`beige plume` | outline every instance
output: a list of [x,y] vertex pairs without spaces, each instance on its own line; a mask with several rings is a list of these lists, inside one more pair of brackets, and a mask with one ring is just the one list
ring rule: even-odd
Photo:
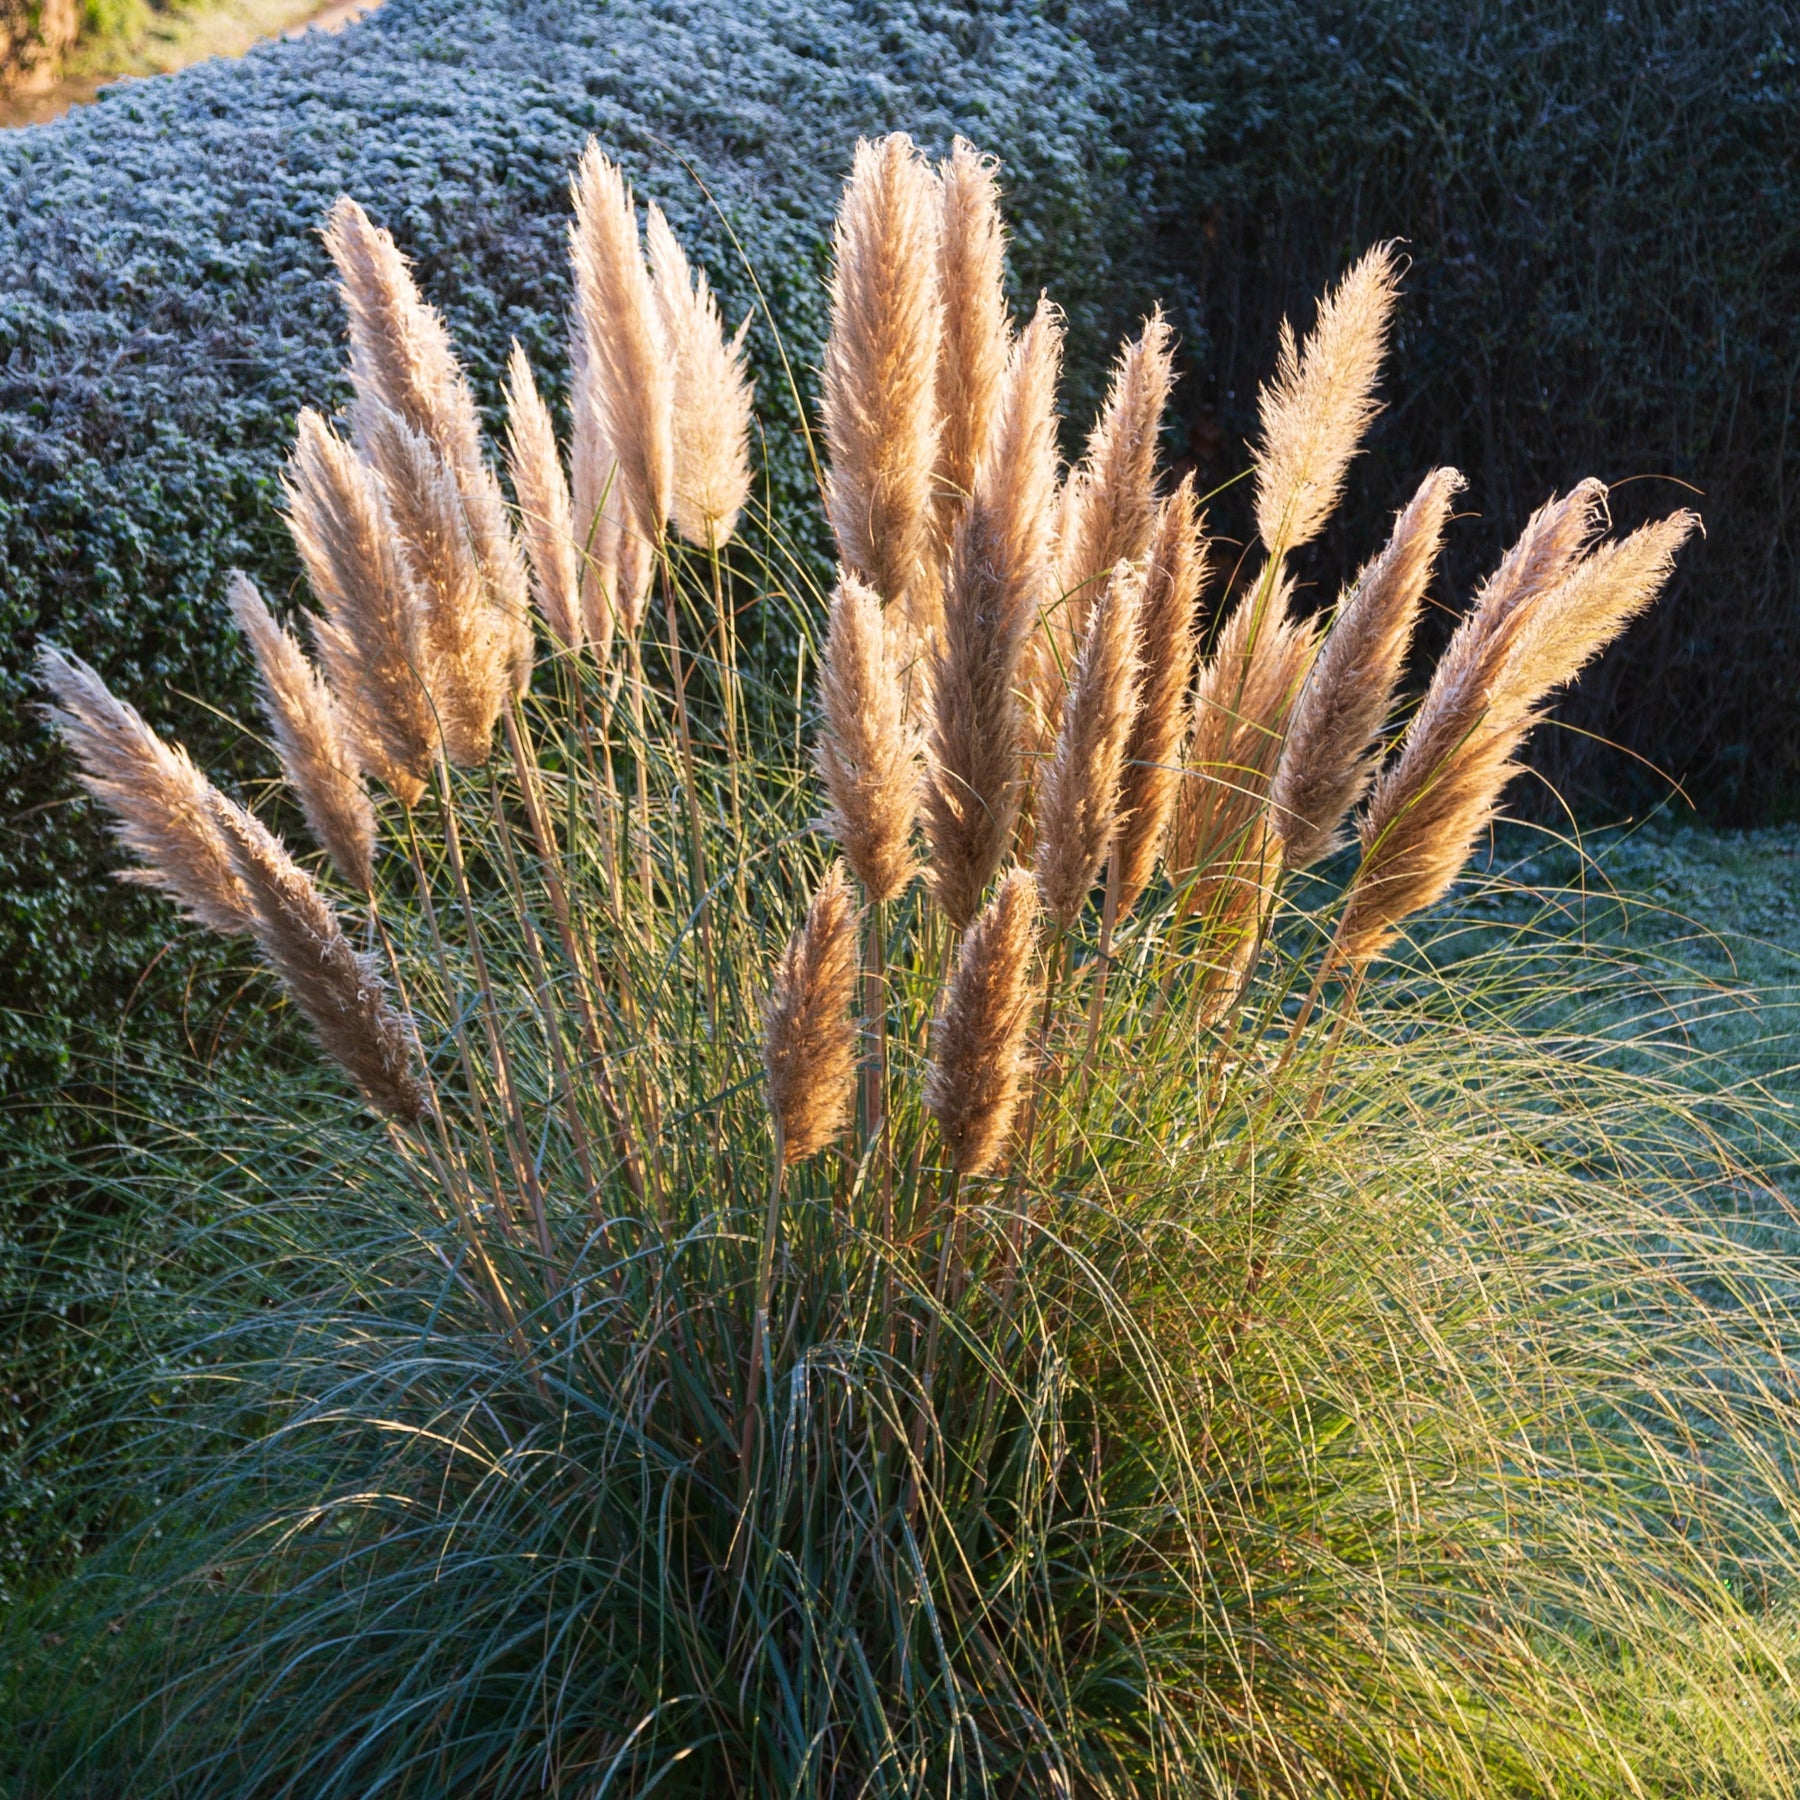
[[1011,334],[1004,286],[1005,234],[1001,217],[996,162],[957,137],[950,157],[941,165],[940,289],[943,305],[943,324],[937,369],[937,408],[941,424],[936,481],[939,538],[946,544],[973,489],[998,410],[1011,347]]
[[1056,471],[1056,394],[1062,339],[1060,315],[1044,300],[1019,340],[1003,385],[989,444],[953,541],[941,631],[928,651],[930,690],[926,827],[931,849],[929,877],[936,896],[955,926],[965,927],[980,907],[983,891],[1007,854],[1018,812],[1023,766],[1018,686],[1021,655],[1048,584]]
[[374,813],[330,691],[292,636],[278,625],[255,587],[241,571],[231,570],[228,579],[228,600],[234,619],[252,649],[257,665],[260,696],[282,766],[312,833],[345,881],[365,894],[373,887]]
[[339,701],[359,765],[386,785],[403,805],[416,805],[435,756],[438,730],[425,683],[426,667],[421,608],[399,551],[395,526],[373,474],[310,408],[300,413],[297,441],[283,480],[290,532],[324,614],[308,621],[329,685]]
[[822,367],[823,418],[828,448],[827,509],[843,563],[903,615],[922,640],[936,624],[938,598],[931,563],[933,515],[932,484],[938,445],[936,386],[942,310],[938,279],[939,208],[936,179],[903,133],[872,142],[859,140],[835,227],[830,326]]
[[1203,1023],[1215,1021],[1248,967],[1273,881],[1279,871],[1279,845],[1271,829],[1269,790],[1291,716],[1317,652],[1316,632],[1290,615],[1291,581],[1266,568],[1223,625],[1215,651],[1196,683],[1194,720],[1185,758],[1186,774],[1172,825],[1169,861],[1181,886],[1181,915],[1194,920],[1207,958],[1194,998]]
[[487,600],[481,571],[465,528],[461,497],[450,470],[432,443],[383,406],[366,407],[360,423],[366,454],[380,478],[416,600],[426,685],[434,702],[445,753],[453,764],[475,767],[487,762],[493,731],[513,677],[507,624]]
[[484,458],[477,410],[440,315],[421,298],[407,261],[385,229],[376,228],[356,201],[341,195],[329,214],[323,240],[339,270],[350,327],[352,379],[357,391],[356,436],[363,443],[365,415],[383,408],[433,444],[447,465],[461,501],[464,523],[484,584],[486,604],[494,610],[512,681],[521,693],[529,681],[533,648],[524,569],[508,523],[502,490]]
[[1114,851],[1119,865],[1118,914],[1122,917],[1130,911],[1152,877],[1182,782],[1182,749],[1188,726],[1199,622],[1198,599],[1208,564],[1191,473],[1162,504],[1149,548],[1138,626],[1138,688],[1131,729],[1125,749],[1119,804],[1120,822]]
[[1173,336],[1159,307],[1145,322],[1139,337],[1124,345],[1115,364],[1108,396],[1088,441],[1083,463],[1070,475],[1059,532],[1059,574],[1066,620],[1064,646],[1078,646],[1084,636],[1086,616],[1097,598],[1108,573],[1119,561],[1144,562],[1158,512],[1157,459],[1161,426],[1173,380]]
[[574,543],[580,570],[581,613],[584,637],[596,662],[606,663],[616,627],[620,537],[617,465],[605,427],[597,374],[586,353],[583,334],[578,324],[570,339],[572,445],[571,467]]
[[694,272],[659,207],[648,207],[646,240],[663,333],[673,364],[672,433],[673,457],[673,518],[680,535],[700,548],[729,542],[750,490],[749,443],[753,397],[741,354],[743,330],[729,339],[704,271]]
[[1096,606],[1073,672],[1056,747],[1037,803],[1035,856],[1038,883],[1049,913],[1063,930],[1072,926],[1105,859],[1118,822],[1121,774],[1137,696],[1139,615],[1145,586],[1143,573],[1134,563],[1117,562]]
[[831,865],[811,900],[805,923],[788,944],[779,963],[766,1011],[763,1056],[770,1109],[779,1127],[785,1163],[791,1164],[816,1154],[840,1136],[848,1122],[855,1071],[856,1024],[850,1013],[857,980],[857,915],[841,863]]
[[419,1118],[429,1104],[416,1064],[414,1037],[407,1020],[392,1009],[374,958],[354,951],[334,913],[309,876],[252,814],[217,796],[213,812],[236,874],[252,900],[256,941],[330,1057],[345,1069],[374,1110],[405,1122]]
[[832,598],[822,680],[825,721],[817,758],[831,804],[828,825],[870,900],[880,903],[896,897],[916,872],[910,845],[921,782],[918,733],[910,723],[895,646],[876,595],[856,577],[844,573]]
[[1365,853],[1348,895],[1337,941],[1342,958],[1354,966],[1364,966],[1393,942],[1405,918],[1441,899],[1453,885],[1515,768],[1514,757],[1551,691],[1568,681],[1654,599],[1668,578],[1677,550],[1700,522],[1685,510],[1595,551],[1556,579],[1533,588],[1517,571],[1527,567],[1555,572],[1562,558],[1544,554],[1544,544],[1560,530],[1565,545],[1576,537],[1571,515],[1592,497],[1578,492],[1540,511],[1451,639],[1395,762],[1380,774],[1359,830]]
[[557,648],[575,651],[581,646],[583,631],[580,577],[570,495],[558,452],[550,414],[539,394],[523,349],[514,339],[508,366],[508,461],[520,514],[534,600]]
[[634,200],[621,171],[590,139],[573,182],[575,220],[570,233],[577,325],[599,431],[616,466],[619,536],[616,605],[629,631],[637,632],[674,499],[673,365],[641,245]]
[[967,1177],[988,1174],[1003,1163],[1031,1064],[1029,1041],[1031,1020],[1040,992],[1035,971],[1040,915],[1036,883],[1028,871],[1015,867],[1002,878],[992,899],[963,935],[940,1015],[933,1023],[924,1097],[958,1175]]
[[216,791],[179,746],[167,745],[131,706],[115,698],[95,671],[81,659],[46,644],[38,652],[38,669],[55,702],[46,715],[77,759],[82,785],[111,813],[114,835],[144,866],[120,872],[120,879],[162,890],[173,897],[189,917],[217,932],[228,935],[248,933],[254,925],[250,897],[238,878],[214,816]]
[[1348,466],[1378,408],[1374,396],[1399,280],[1397,257],[1391,243],[1372,247],[1320,302],[1316,322],[1304,345],[1297,345],[1290,323],[1282,322],[1275,377],[1260,393],[1262,442],[1256,458],[1255,518],[1266,549],[1277,559],[1319,535],[1341,495]]
[[1343,822],[1367,790],[1375,769],[1377,736],[1389,718],[1420,608],[1432,575],[1454,499],[1465,483],[1456,470],[1433,470],[1398,519],[1385,549],[1361,571],[1339,608],[1293,715],[1272,788],[1273,824],[1282,841],[1285,866],[1298,871],[1313,864],[1344,843]]

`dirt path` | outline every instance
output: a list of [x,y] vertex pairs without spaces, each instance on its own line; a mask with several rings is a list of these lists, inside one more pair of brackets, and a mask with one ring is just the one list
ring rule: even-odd
[[213,4],[166,15],[137,41],[110,49],[102,63],[82,68],[79,49],[70,72],[37,92],[0,93],[0,129],[37,125],[56,119],[72,107],[91,102],[102,87],[117,82],[166,74],[214,56],[239,57],[255,43],[278,37],[292,37],[311,29],[334,31],[375,9],[381,0],[214,0]]

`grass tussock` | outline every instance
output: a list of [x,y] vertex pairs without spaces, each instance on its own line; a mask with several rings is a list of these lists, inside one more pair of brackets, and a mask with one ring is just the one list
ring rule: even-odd
[[[194,907],[190,844],[352,1090],[213,1092],[131,1176],[167,1198],[190,1284],[150,1383],[140,1527],[50,1603],[65,1654],[42,1650],[15,1761],[28,1784],[137,1794],[1346,1795],[1792,1793],[1796,1718],[1795,1247],[1771,1105],[1657,1042],[1633,1050],[1541,1014],[1584,965],[1547,947],[1435,966],[1407,937],[1450,890],[1549,696],[1655,595],[1687,518],[1596,547],[1593,490],[1551,504],[1478,598],[1396,746],[1393,693],[1457,480],[1437,471],[1326,625],[1293,614],[1287,556],[1321,528],[1371,410],[1396,281],[1385,249],[1354,267],[1269,388],[1256,474],[1263,561],[1234,593],[1210,593],[1197,497],[1164,482],[1154,452],[1173,348],[1159,317],[1129,346],[1082,464],[1054,464],[1055,315],[1013,329],[987,309],[1002,241],[987,166],[963,147],[942,172],[897,138],[859,148],[844,205],[826,374],[827,509],[844,561],[829,612],[752,496],[737,345],[652,216],[650,269],[629,189],[595,148],[576,184],[575,437],[567,476],[521,357],[512,371],[514,517],[497,516],[447,343],[382,233],[345,202],[335,215],[354,316],[352,433],[306,424],[290,494],[319,601],[320,675],[244,601],[272,705],[333,705],[361,777],[381,782],[371,880],[332,890],[61,654],[43,664],[84,776],[157,882]],[[786,605],[818,692],[796,694],[736,655],[739,610]],[[1341,884],[1300,869],[1348,834],[1363,848]],[[277,744],[304,802],[307,761],[277,719]],[[542,612],[526,686],[525,594]]]

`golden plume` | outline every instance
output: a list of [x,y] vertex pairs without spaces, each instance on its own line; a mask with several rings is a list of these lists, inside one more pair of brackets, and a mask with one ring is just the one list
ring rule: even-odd
[[515,338],[508,365],[508,461],[520,514],[534,600],[558,650],[579,649],[583,634],[580,576],[569,489],[559,456],[549,411],[540,397],[526,356]]
[[228,601],[235,621],[252,649],[257,665],[260,696],[286,778],[294,790],[314,839],[326,850],[342,878],[363,893],[372,890],[376,820],[330,690],[292,636],[277,624],[254,585],[235,568],[228,576]]
[[900,612],[922,640],[935,625],[938,601],[932,554],[932,482],[938,443],[936,384],[942,314],[937,262],[939,215],[936,181],[907,136],[897,133],[876,142],[859,140],[835,227],[830,326],[822,367],[823,419],[828,448],[827,509],[842,563]]
[[1139,614],[1145,586],[1143,572],[1131,562],[1116,563],[1092,616],[1070,683],[1056,747],[1037,802],[1035,856],[1038,883],[1050,916],[1065,930],[1072,926],[1104,861],[1118,824],[1120,780],[1137,697]]
[[254,816],[219,796],[213,811],[236,874],[252,900],[256,942],[311,1026],[325,1052],[344,1069],[376,1112],[405,1121],[417,1119],[430,1105],[417,1069],[413,1034],[407,1020],[390,1006],[374,957],[355,952],[316,885]]
[[1121,346],[1104,407],[1089,438],[1083,462],[1069,477],[1059,531],[1058,560],[1063,603],[1065,657],[1085,636],[1085,620],[1110,570],[1122,560],[1141,564],[1147,555],[1158,511],[1157,458],[1161,425],[1173,379],[1171,330],[1158,307],[1145,322],[1139,337]]
[[848,1121],[855,1070],[856,1024],[850,1013],[857,980],[857,915],[841,863],[831,865],[811,900],[804,926],[793,936],[780,959],[766,1010],[763,1055],[769,1104],[778,1128],[786,1165],[811,1157],[840,1136]]
[[946,546],[973,489],[998,409],[1012,344],[1004,283],[1005,233],[1001,218],[995,158],[980,154],[960,136],[940,169],[941,213],[939,280],[944,318],[935,383],[941,428],[936,476],[936,501],[939,537]]
[[616,468],[619,537],[616,606],[628,629],[637,632],[674,498],[673,398],[674,370],[640,240],[634,199],[620,169],[589,139],[573,182],[575,220],[569,233],[576,299],[576,326],[599,431]]
[[993,897],[963,935],[940,1015],[934,1020],[924,1096],[958,1176],[979,1176],[993,1171],[1003,1161],[1031,1065],[1029,1042],[1031,1020],[1040,991],[1035,970],[1040,911],[1036,883],[1029,872],[1016,866],[1002,878]]
[[313,410],[300,413],[297,440],[284,477],[288,524],[322,613],[308,621],[329,685],[340,704],[359,766],[384,784],[405,806],[416,805],[435,756],[438,738],[435,714],[427,689],[421,608],[397,546],[395,525],[372,473]]
[[1368,251],[1320,302],[1316,322],[1304,345],[1297,345],[1290,322],[1282,321],[1275,377],[1260,392],[1262,442],[1256,457],[1255,518],[1266,549],[1276,559],[1317,537],[1341,495],[1347,469],[1377,408],[1374,395],[1400,275],[1393,245],[1380,243]]
[[1125,748],[1119,802],[1120,821],[1114,850],[1119,870],[1117,910],[1121,918],[1131,910],[1153,874],[1182,782],[1182,749],[1188,726],[1199,622],[1198,596],[1206,574],[1208,556],[1190,473],[1161,505],[1150,543],[1138,623],[1138,685],[1131,729]]
[[1001,392],[988,447],[953,540],[941,632],[928,650],[930,693],[926,817],[932,889],[955,926],[966,926],[980,907],[983,891],[1006,855],[1018,813],[1023,767],[1018,683],[1021,655],[1048,583],[1056,470],[1055,400],[1062,340],[1060,316],[1043,300],[1015,349]]
[[883,903],[901,893],[915,871],[910,842],[920,791],[919,734],[909,721],[897,655],[879,601],[866,585],[846,572],[832,597],[822,679],[825,725],[816,757],[832,806],[827,823],[870,900]]
[[1172,823],[1169,861],[1179,888],[1181,917],[1195,919],[1206,962],[1194,996],[1202,1023],[1213,1022],[1236,990],[1254,952],[1266,903],[1279,868],[1279,845],[1271,829],[1269,791],[1289,722],[1318,648],[1314,628],[1290,615],[1291,579],[1277,576],[1268,566],[1226,619],[1212,657],[1196,682],[1194,720],[1185,757],[1183,788]]
[[82,784],[110,812],[114,834],[143,866],[119,872],[119,879],[159,889],[172,896],[188,916],[218,933],[247,934],[255,922],[250,897],[235,872],[213,811],[217,793],[180,747],[166,744],[130,705],[115,698],[89,664],[48,644],[38,650],[38,671],[56,701],[45,713],[76,758]]
[[1685,510],[1598,549],[1549,582],[1532,587],[1520,570],[1556,571],[1561,558],[1544,552],[1547,542],[1576,542],[1585,493],[1542,509],[1453,635],[1395,761],[1379,775],[1359,831],[1365,854],[1349,891],[1337,939],[1338,954],[1352,966],[1364,966],[1393,942],[1405,918],[1442,898],[1454,883],[1516,766],[1513,759],[1551,691],[1567,682],[1653,600],[1668,578],[1676,552],[1700,521]]
[[703,270],[694,273],[659,206],[649,205],[646,239],[663,333],[673,365],[672,429],[673,467],[672,515],[678,532],[700,548],[728,543],[750,491],[749,440],[754,392],[744,369],[741,346],[749,315],[735,337],[727,339],[718,305]]
[[1440,469],[1430,473],[1398,519],[1385,549],[1364,568],[1342,601],[1293,715],[1272,788],[1273,824],[1282,841],[1285,867],[1298,871],[1316,862],[1344,843],[1343,822],[1373,779],[1377,736],[1389,717],[1418,614],[1431,578],[1454,498],[1465,483],[1456,470]]

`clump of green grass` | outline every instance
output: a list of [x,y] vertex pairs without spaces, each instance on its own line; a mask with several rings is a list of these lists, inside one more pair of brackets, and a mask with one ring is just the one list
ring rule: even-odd
[[[337,896],[69,657],[46,658],[65,733],[149,878],[213,927],[252,938],[361,1100],[215,1086],[166,1164],[146,1150],[134,1179],[167,1188],[190,1283],[144,1461],[148,1522],[62,1597],[71,1659],[19,1766],[70,1791],[202,1794],[1778,1794],[1794,1788],[1795,1238],[1755,1097],[1685,1086],[1681,1045],[1656,1040],[1635,1057],[1526,1023],[1582,954],[1387,975],[1407,922],[1449,892],[1546,697],[1651,599],[1688,520],[1597,547],[1598,488],[1550,503],[1478,596],[1397,747],[1383,740],[1457,481],[1436,471],[1322,629],[1292,611],[1286,557],[1324,525],[1372,406],[1397,267],[1375,250],[1284,346],[1256,464],[1261,569],[1203,613],[1207,548],[1192,487],[1165,488],[1155,455],[1173,348],[1158,318],[1127,348],[1079,468],[1056,467],[1054,309],[1014,331],[998,290],[1002,239],[993,172],[965,148],[936,172],[896,137],[859,148],[840,221],[824,382],[825,500],[843,564],[824,639],[806,576],[754,502],[736,348],[653,208],[646,266],[630,191],[595,149],[576,180],[577,369],[567,474],[521,358],[511,380],[513,524],[444,334],[388,239],[346,201],[327,236],[346,281],[356,393],[348,437],[304,419],[288,505],[317,599],[313,665],[243,593],[282,767],[335,870]],[[737,657],[735,622],[747,598],[782,614],[822,704]],[[1355,814],[1362,853],[1345,889],[1305,881]]]

